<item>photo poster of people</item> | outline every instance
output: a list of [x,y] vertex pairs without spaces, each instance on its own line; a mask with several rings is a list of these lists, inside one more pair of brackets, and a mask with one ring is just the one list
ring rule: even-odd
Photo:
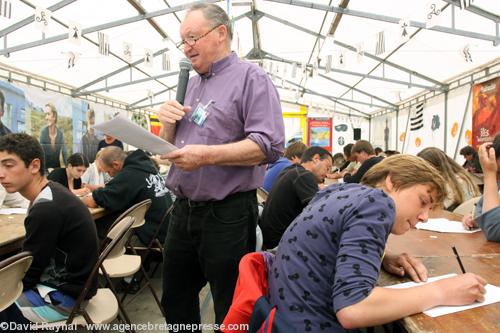
[[476,150],[478,146],[485,142],[492,141],[496,133],[500,131],[500,77],[477,84],[473,86],[472,115],[472,143]]
[[319,146],[324,148],[330,152],[332,151],[332,118],[308,118],[308,139],[307,146]]
[[103,133],[94,132],[91,126],[108,120],[118,113],[125,113],[126,111],[98,103],[91,102],[59,93],[19,83],[14,84],[6,81],[0,81],[0,89],[5,99],[2,118],[2,123],[13,132],[25,132],[38,139],[44,149],[47,169],[66,165],[67,157],[76,152],[84,153],[91,163],[95,158],[98,141],[103,138]]

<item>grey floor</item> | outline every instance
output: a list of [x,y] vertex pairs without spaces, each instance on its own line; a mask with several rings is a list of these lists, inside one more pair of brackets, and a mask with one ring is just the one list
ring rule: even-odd
[[[145,288],[134,300],[125,306],[125,309],[129,316],[132,323],[149,324],[165,324],[165,320],[149,289],[150,288]],[[212,299],[208,285],[201,290],[200,295],[200,306],[202,323],[207,324],[214,324],[214,319],[213,304]],[[153,287],[160,298],[162,293],[161,268],[160,266],[152,280]],[[158,332],[161,330],[141,330],[140,333]],[[214,332],[211,330],[204,330],[203,333]],[[111,330],[108,332],[121,332],[118,330]],[[87,332],[83,329],[80,329],[79,332]],[[117,319],[112,323],[120,323]],[[128,299],[124,301],[127,303]]]
[[[165,320],[160,311],[149,289],[145,289],[133,302],[127,305],[126,309],[129,314],[131,321],[135,323],[165,323]],[[208,285],[201,290],[200,295],[200,307],[202,323],[210,324],[214,324],[214,316],[212,299]],[[152,281],[154,289],[156,290],[159,297],[161,297],[161,278],[160,274],[156,274]],[[208,333],[213,331],[204,330],[203,333]],[[143,332],[158,332],[156,331],[140,331]]]

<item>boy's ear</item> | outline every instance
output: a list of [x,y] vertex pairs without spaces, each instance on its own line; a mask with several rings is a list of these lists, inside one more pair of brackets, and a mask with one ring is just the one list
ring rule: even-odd
[[30,169],[31,174],[34,174],[32,175],[39,173],[41,168],[41,163],[40,159],[36,158],[32,160],[28,168]]

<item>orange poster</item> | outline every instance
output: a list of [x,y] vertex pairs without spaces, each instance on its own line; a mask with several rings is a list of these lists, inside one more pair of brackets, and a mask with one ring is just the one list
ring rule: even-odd
[[330,152],[332,151],[332,118],[308,118],[308,146],[319,146],[324,148]]
[[484,142],[492,141],[496,133],[500,131],[500,77],[495,79],[480,83],[473,86],[472,117],[472,143],[475,148]]

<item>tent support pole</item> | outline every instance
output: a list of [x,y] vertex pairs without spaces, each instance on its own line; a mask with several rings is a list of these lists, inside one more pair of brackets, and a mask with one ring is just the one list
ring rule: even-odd
[[473,87],[472,84],[471,84],[464,112],[459,135],[456,145],[453,159],[456,160],[460,145],[460,140],[462,137],[466,119],[469,112],[469,106],[470,104]]

